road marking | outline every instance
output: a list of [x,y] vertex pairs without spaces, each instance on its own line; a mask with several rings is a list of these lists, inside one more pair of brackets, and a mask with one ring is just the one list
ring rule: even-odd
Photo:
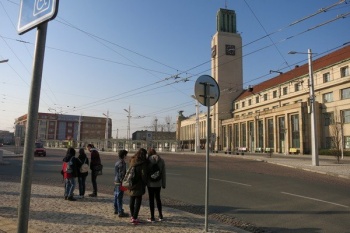
[[223,182],[235,184],[246,186],[253,186],[251,185],[242,183],[236,182],[225,180],[210,178],[209,179],[211,180]]
[[308,199],[320,202],[331,204],[347,208],[349,208],[349,206],[342,205],[337,203],[325,201],[320,199],[313,198],[305,196],[297,195],[298,194],[293,194],[285,192],[280,192],[283,194],[289,195],[302,198],[307,199]]

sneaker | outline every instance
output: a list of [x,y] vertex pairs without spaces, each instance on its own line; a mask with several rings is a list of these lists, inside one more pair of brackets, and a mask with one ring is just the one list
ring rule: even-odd
[[97,197],[97,194],[93,193],[89,194],[89,197]]
[[118,214],[118,217],[122,218],[123,217],[128,217],[129,215],[129,214],[122,212]]
[[68,198],[68,196],[63,197],[65,198],[66,201]]
[[138,225],[140,223],[138,219],[133,219],[132,222],[133,225]]
[[155,218],[148,218],[147,221],[153,223],[155,222]]
[[163,216],[159,216],[159,219],[158,219],[160,222],[163,221]]
[[70,201],[76,201],[78,199],[76,199],[72,196],[70,196],[70,198],[69,196],[67,200]]

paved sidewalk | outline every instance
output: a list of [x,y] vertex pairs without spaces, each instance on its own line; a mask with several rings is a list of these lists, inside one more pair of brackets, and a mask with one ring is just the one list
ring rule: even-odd
[[[103,233],[123,231],[124,232],[159,232],[163,231],[170,232],[204,232],[204,216],[196,215],[174,209],[164,207],[165,222],[161,222],[149,223],[145,221],[148,217],[149,211],[147,207],[143,205],[140,211],[140,219],[144,221],[139,225],[135,226],[130,223],[128,218],[118,218],[113,212],[113,196],[101,194],[98,198],[87,198],[73,202],[65,201],[62,197],[63,187],[56,187],[40,185],[32,185],[32,192],[30,213],[29,228],[28,232],[35,233],[54,232],[99,232]],[[269,154],[259,153],[246,153],[242,155],[218,153],[211,153],[210,156],[223,156],[261,161],[327,175],[350,179],[350,157],[344,157],[338,165],[335,157],[329,156],[319,156],[319,166],[312,166],[311,155],[288,155],[274,154],[269,158]],[[0,208],[0,233],[6,232],[8,233],[17,232],[17,208],[19,201],[20,186],[18,183],[6,182],[0,182],[0,193],[1,197]],[[246,231],[216,222],[209,220],[209,232],[233,232],[242,233]],[[4,150],[4,161],[0,161],[2,165],[7,166],[6,158],[14,156],[21,156]],[[126,195],[124,203],[128,203],[128,198]],[[197,154],[200,156],[206,155],[202,152]],[[127,204],[124,209],[128,210]],[[187,152],[176,152],[179,153],[189,153]]]
[[[97,198],[88,197],[72,202],[63,199],[63,187],[56,187],[41,185],[32,185],[32,191],[28,232],[35,233],[41,233],[82,232],[86,233],[93,232],[109,233],[120,232],[172,232],[176,233],[187,232],[204,232],[204,216],[196,215],[174,209],[164,207],[164,221],[160,222],[150,223],[145,220],[149,217],[149,209],[144,205],[141,208],[139,217],[142,222],[138,225],[131,225],[129,217],[125,218],[120,218],[114,215],[113,202],[113,195],[100,194]],[[0,182],[0,193],[1,197],[0,212],[0,232],[5,232],[10,233],[17,232],[17,217],[18,219],[17,207],[19,202],[20,184],[11,182]],[[240,233],[247,232],[231,226],[208,220],[209,232],[235,232]],[[128,197],[126,196],[124,200],[124,208],[128,211]],[[146,204],[144,200],[143,204]]]

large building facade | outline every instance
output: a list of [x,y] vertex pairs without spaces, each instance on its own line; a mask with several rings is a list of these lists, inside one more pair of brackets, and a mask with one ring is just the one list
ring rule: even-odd
[[[218,31],[214,36],[212,42],[212,75],[220,86],[221,94],[218,103],[211,108],[210,116],[211,132],[210,145],[212,150],[233,152],[239,148],[248,151],[272,151],[282,153],[311,153],[311,132],[310,103],[309,74],[308,63],[286,72],[243,91],[242,85],[243,81],[241,39],[234,28],[221,30],[229,25],[235,25],[235,17],[234,12],[221,9],[218,13]],[[346,46],[313,61],[313,71],[316,124],[316,132],[319,149],[331,148],[337,130],[341,135],[341,146],[345,149],[350,149],[350,46]],[[177,140],[191,148],[194,146],[196,123],[196,115],[185,117],[179,111]],[[200,113],[198,126],[201,147],[205,146],[206,140],[206,115]]]
[[[82,116],[70,115],[47,113],[38,113],[38,117],[36,137],[37,140],[68,140],[81,141],[87,139],[105,139],[106,128],[108,132],[108,138],[111,138],[112,132],[112,121],[109,117],[107,125],[107,117],[96,117]],[[19,137],[24,138],[25,129],[27,124],[27,115],[23,115],[15,120],[15,137]]]

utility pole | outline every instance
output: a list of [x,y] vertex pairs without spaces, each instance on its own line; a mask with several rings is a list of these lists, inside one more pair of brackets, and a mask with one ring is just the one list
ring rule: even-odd
[[105,143],[104,150],[107,151],[108,147],[108,138],[109,140],[108,136],[108,132],[109,124],[108,125],[109,121],[109,111],[107,111],[107,114],[105,114],[103,113],[104,116],[106,116],[106,120],[105,133]]
[[130,123],[131,113],[130,104],[128,110],[126,109],[123,110],[126,111],[128,114],[127,118],[128,117],[127,135],[127,140],[131,139],[130,138]]
[[81,146],[81,141],[80,143],[81,139],[81,120],[82,116],[80,114],[78,124],[78,129],[77,138],[78,148],[82,147]]

